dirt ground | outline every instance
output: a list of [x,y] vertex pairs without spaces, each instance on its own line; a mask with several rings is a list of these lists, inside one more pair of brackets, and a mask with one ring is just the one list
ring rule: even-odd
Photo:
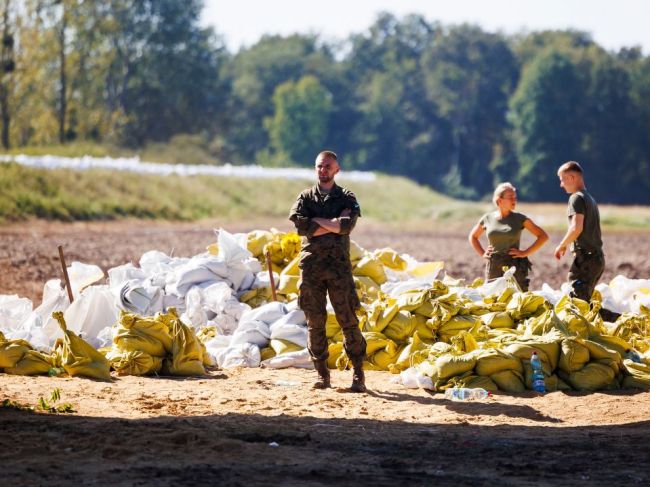
[[[265,485],[571,485],[649,485],[650,392],[618,391],[599,393],[499,394],[482,402],[449,402],[441,395],[391,384],[391,373],[368,372],[369,394],[348,394],[350,372],[333,372],[334,389],[313,392],[309,387],[315,372],[301,369],[237,369],[212,372],[204,378],[189,379],[121,377],[105,383],[79,378],[17,377],[0,374],[0,399],[33,406],[59,387],[62,401],[73,404],[74,414],[48,414],[0,407],[0,467],[3,485]],[[40,302],[43,282],[61,275],[56,246],[64,245],[68,262],[78,260],[108,268],[130,261],[137,262],[142,253],[152,248],[184,256],[199,252],[215,240],[211,229],[220,223],[180,224],[140,222],[68,224],[36,222],[0,228],[0,294],[19,294]],[[450,275],[471,279],[482,273],[481,259],[472,253],[463,232],[440,229],[425,231],[363,223],[355,233],[356,242],[369,249],[388,246],[422,260],[444,260]],[[609,234],[604,237],[608,261],[604,281],[620,273],[632,277],[650,277],[650,265],[645,257],[647,234]],[[557,288],[567,272],[568,258],[560,266],[551,260],[552,248],[561,235],[552,235],[551,242],[534,258],[533,289],[546,282]],[[288,231],[285,222],[249,222],[224,227],[233,232],[274,226]]]

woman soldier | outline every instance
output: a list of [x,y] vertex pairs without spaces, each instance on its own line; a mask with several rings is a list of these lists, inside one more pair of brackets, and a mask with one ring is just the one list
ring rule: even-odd
[[[526,216],[514,211],[517,203],[516,188],[507,181],[496,186],[493,196],[493,202],[498,210],[484,214],[469,234],[469,241],[476,252],[486,260],[486,281],[503,276],[503,267],[509,268],[515,266],[516,270],[514,276],[522,291],[527,291],[529,286],[528,273],[532,265],[527,257],[539,249],[548,239],[547,233]],[[523,250],[519,250],[521,233],[524,228],[533,234],[537,238],[531,246]],[[489,245],[485,250],[478,239],[485,231]]]

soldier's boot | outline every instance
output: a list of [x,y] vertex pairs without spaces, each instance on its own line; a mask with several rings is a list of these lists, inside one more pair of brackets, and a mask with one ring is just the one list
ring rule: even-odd
[[313,384],[312,389],[326,389],[331,387],[330,372],[326,361],[322,361],[314,361],[314,365],[319,377],[317,381]]
[[365,385],[365,375],[363,369],[363,360],[354,360],[353,363],[353,380],[350,389],[353,392],[364,393],[368,390]]

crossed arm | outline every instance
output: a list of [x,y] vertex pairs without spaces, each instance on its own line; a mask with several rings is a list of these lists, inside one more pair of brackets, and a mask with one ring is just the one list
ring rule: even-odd
[[351,209],[344,209],[338,218],[329,219],[316,217],[311,220],[320,226],[313,234],[313,236],[318,236],[323,235],[329,233],[333,233],[337,234],[341,233],[341,218],[350,217],[351,213]]

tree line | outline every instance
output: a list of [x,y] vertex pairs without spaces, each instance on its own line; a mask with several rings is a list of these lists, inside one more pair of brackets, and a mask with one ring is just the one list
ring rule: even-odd
[[0,113],[4,148],[88,141],[135,148],[188,135],[218,162],[311,166],[316,151],[327,146],[341,155],[345,169],[373,170],[406,176],[455,197],[478,199],[490,194],[496,182],[508,180],[516,184],[526,200],[550,201],[564,199],[554,171],[564,160],[579,160],[586,168],[589,188],[602,203],[650,203],[650,85],[650,60],[638,46],[611,52],[596,44],[588,33],[568,30],[509,35],[488,32],[475,25],[446,26],[414,14],[400,18],[382,12],[368,29],[341,41],[324,40],[315,35],[264,36],[255,44],[231,54],[218,33],[199,24],[203,0],[2,0],[0,70]]

